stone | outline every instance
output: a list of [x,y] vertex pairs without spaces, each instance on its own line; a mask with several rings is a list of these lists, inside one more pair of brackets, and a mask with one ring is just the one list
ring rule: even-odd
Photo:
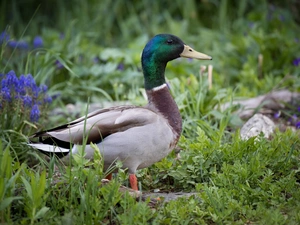
[[252,137],[254,137],[260,135],[260,133],[263,133],[263,136],[266,138],[270,138],[271,135],[274,131],[275,127],[275,123],[270,119],[268,117],[261,114],[256,114],[248,120],[243,126],[240,131],[240,135],[241,139],[246,140],[247,140]]

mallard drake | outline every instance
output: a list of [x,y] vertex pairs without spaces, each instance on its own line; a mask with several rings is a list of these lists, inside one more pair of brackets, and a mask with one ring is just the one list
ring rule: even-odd
[[[137,106],[121,106],[102,109],[92,112],[87,115],[61,126],[48,130],[36,133],[31,136],[33,138],[38,137],[40,143],[32,143],[30,145],[40,150],[55,153],[67,153],[65,159],[78,152],[78,146],[83,144],[83,137],[87,134],[87,140],[85,148],[86,158],[92,159],[95,150],[89,143],[96,143],[104,159],[104,167],[108,168],[117,160],[122,161],[123,167],[128,169],[130,185],[132,189],[138,190],[136,174],[136,170],[148,167],[157,162],[168,155],[176,145],[180,136],[182,129],[182,121],[179,110],[174,100],[171,95],[165,80],[165,69],[168,62],[180,57],[192,58],[206,60],[211,60],[212,57],[196,51],[187,45],[179,38],[170,34],[159,34],[154,37],[146,44],[141,57],[145,88],[148,99],[148,103],[145,107]],[[71,150],[73,154],[68,154]]]

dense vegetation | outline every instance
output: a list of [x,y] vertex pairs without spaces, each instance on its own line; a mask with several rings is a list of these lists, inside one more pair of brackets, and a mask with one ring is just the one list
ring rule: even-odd
[[[241,140],[239,136],[239,128],[243,122],[233,113],[234,107],[221,111],[219,105],[238,97],[251,97],[284,88],[297,92],[300,87],[300,20],[299,3],[295,1],[234,1],[226,0],[184,1],[176,0],[154,2],[150,1],[94,0],[52,1],[41,2],[32,0],[16,1],[3,0],[0,4],[0,92],[0,223],[8,224],[171,224],[300,224],[300,149],[298,130],[277,131],[269,141],[264,138]],[[194,48],[214,57],[212,62],[181,59],[169,63],[166,73],[173,95],[181,111],[184,122],[184,131],[179,143],[181,159],[177,159],[174,153],[149,168],[140,170],[137,175],[143,192],[158,189],[165,192],[197,192],[193,196],[159,204],[151,208],[148,204],[150,200],[137,201],[129,195],[118,192],[120,185],[126,185],[126,171],[121,170],[108,185],[101,185],[101,179],[105,177],[100,154],[92,162],[84,160],[82,155],[75,158],[73,167],[64,167],[54,158],[48,159],[26,145],[30,134],[41,129],[46,129],[72,119],[78,112],[84,114],[87,107],[82,107],[68,117],[49,113],[58,107],[65,110],[67,104],[124,101],[139,105],[145,104],[140,59],[141,52],[148,39],[158,33],[171,33],[177,35]],[[213,65],[213,86],[209,88],[205,71],[200,73],[200,67]],[[280,115],[292,116],[297,122],[300,112],[296,107]]]

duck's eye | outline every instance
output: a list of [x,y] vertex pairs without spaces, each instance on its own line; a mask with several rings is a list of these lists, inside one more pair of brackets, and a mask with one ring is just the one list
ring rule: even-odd
[[167,42],[168,44],[172,44],[173,42],[173,40],[172,39],[168,39]]

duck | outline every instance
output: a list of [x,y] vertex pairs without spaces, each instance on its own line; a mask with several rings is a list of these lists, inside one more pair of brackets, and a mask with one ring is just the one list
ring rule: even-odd
[[[177,36],[170,34],[158,34],[149,41],[144,48],[141,57],[141,62],[144,79],[144,85],[148,100],[148,104],[144,106],[118,106],[96,110],[82,117],[63,125],[47,130],[35,133],[29,138],[38,138],[38,142],[31,142],[29,145],[41,151],[56,154],[64,154],[63,161],[68,161],[72,155],[77,154],[82,145],[84,146],[85,158],[92,160],[95,152],[99,150],[104,160],[104,169],[107,170],[117,161],[122,161],[122,169],[127,169],[130,185],[133,190],[138,190],[138,182],[136,176],[136,171],[140,169],[148,167],[166,157],[175,147],[178,141],[182,131],[182,119],[177,105],[170,92],[165,76],[165,70],[168,62],[180,57],[197,59],[202,60],[212,60],[212,57],[203,53],[197,51],[187,45]],[[111,172],[107,177],[111,180]],[[92,147],[94,143],[99,148]]]

